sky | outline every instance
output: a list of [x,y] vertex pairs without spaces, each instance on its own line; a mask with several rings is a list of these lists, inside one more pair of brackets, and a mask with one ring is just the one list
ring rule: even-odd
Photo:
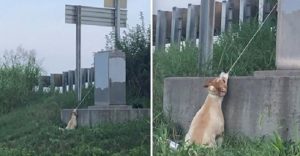
[[[103,0],[32,0],[1,0],[0,11],[0,55],[3,55],[5,50],[14,50],[20,46],[27,50],[35,50],[38,61],[39,59],[45,72],[44,74],[57,73],[62,73],[63,71],[74,70],[75,68],[75,44],[76,28],[75,24],[65,24],[65,5],[80,5],[98,7],[103,7],[104,3]],[[106,27],[82,25],[81,36],[81,46],[82,68],[88,68],[92,66],[93,62],[93,52],[96,52],[105,49],[105,35],[109,34],[113,29],[110,27]],[[144,12],[145,24],[150,25],[150,0],[127,0],[128,18],[127,24],[131,27],[141,22],[139,18],[140,12]],[[125,30],[121,28],[121,32]]]

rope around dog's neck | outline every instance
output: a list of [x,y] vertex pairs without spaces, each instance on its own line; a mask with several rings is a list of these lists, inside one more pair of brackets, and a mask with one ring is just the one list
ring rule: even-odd
[[75,109],[77,110],[78,108],[83,102],[87,96],[91,91],[94,87],[95,86],[91,87],[83,98],[80,102]]
[[270,12],[262,23],[252,37],[242,51],[236,60],[231,67],[227,73],[230,73],[233,68],[244,53],[255,37],[261,29],[271,14],[275,9],[278,3],[277,1],[276,3]]

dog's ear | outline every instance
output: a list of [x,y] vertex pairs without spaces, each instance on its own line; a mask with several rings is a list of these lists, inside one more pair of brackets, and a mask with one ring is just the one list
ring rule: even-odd
[[209,87],[214,79],[210,79],[206,81],[203,87],[207,88],[208,87]]

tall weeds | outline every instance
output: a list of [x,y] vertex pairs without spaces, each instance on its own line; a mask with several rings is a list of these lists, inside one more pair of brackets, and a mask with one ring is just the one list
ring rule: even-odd
[[21,47],[17,47],[16,51],[10,50],[12,51],[5,51],[5,52],[0,63],[0,114],[6,113],[10,111],[15,107],[24,105],[32,97],[33,93],[33,88],[38,82],[38,76],[40,75],[41,69],[39,65],[37,64],[35,54],[33,50],[29,51],[26,50]]

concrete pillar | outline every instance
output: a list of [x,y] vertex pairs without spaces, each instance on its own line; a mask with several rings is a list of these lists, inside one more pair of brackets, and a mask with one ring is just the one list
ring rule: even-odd
[[225,28],[229,31],[233,30],[232,29],[233,17],[233,4],[232,3],[228,3],[227,6],[228,15],[227,16],[227,28]]
[[250,22],[251,18],[251,6],[252,8],[250,1],[248,0],[246,0],[245,9],[244,15],[245,14],[244,16],[245,22]]
[[298,0],[279,0],[278,3],[278,9],[277,7],[278,15],[276,45],[276,63],[277,69],[288,69],[299,70],[300,68],[300,39],[299,41],[300,35],[300,26],[299,28],[300,23],[299,19],[300,5],[300,1]]
[[202,0],[201,3],[200,23],[199,36],[199,51],[200,49],[199,55],[199,59],[198,57],[199,63],[199,67],[203,69],[207,64],[207,63],[211,58],[212,60],[213,44],[214,24],[215,4],[215,0]]
[[42,78],[44,77],[40,76],[38,82],[38,89],[41,93],[43,91],[43,87],[44,87],[43,83],[43,79]]
[[62,90],[64,94],[67,90],[68,80],[68,72],[63,72],[62,77]]
[[89,84],[93,84],[91,83],[94,82],[94,67],[93,67],[89,69],[88,77],[90,78],[88,78]]
[[50,85],[51,83],[50,87],[51,85],[51,90],[54,91],[55,91],[56,86],[57,87],[61,87],[62,85],[62,74],[50,74]]
[[240,4],[239,17],[239,23],[240,27],[241,25],[244,21],[244,15],[246,3],[246,0],[240,0]]
[[197,36],[199,30],[199,26],[200,10],[200,5],[193,5],[189,4],[188,6],[187,17],[186,36],[186,41],[193,45],[195,45]]
[[[265,0],[264,9],[264,16],[263,14],[264,18],[265,18],[270,12],[273,6],[271,6],[271,2],[270,1],[272,0]],[[273,5],[274,5],[274,4],[273,3]]]
[[183,19],[182,13],[182,9],[181,8],[173,7],[172,14],[171,31],[171,43],[176,45],[179,46],[180,44],[181,39],[182,35]]
[[258,18],[258,22],[261,24],[264,19],[264,1],[266,0],[259,0],[259,7]]
[[86,82],[88,82],[88,69],[87,68],[83,68],[81,69],[82,79],[82,88],[83,88],[87,87],[85,85]]
[[222,1],[222,5],[221,20],[221,31],[222,33],[225,32],[226,28],[226,21],[227,7],[227,1],[225,0]]
[[158,10],[157,15],[156,29],[156,33],[155,46],[156,50],[164,50],[166,42],[166,38],[167,22],[166,15],[164,11]]
[[55,77],[54,79],[54,74],[50,74],[50,89],[51,91],[55,91],[55,79],[54,81]]
[[40,76],[39,79],[39,91],[43,91],[43,87],[49,87],[50,85],[50,76]]
[[74,86],[75,80],[75,71],[70,70],[69,72],[68,70],[68,87],[69,85],[68,89],[69,91],[73,91],[74,89],[73,84]]

